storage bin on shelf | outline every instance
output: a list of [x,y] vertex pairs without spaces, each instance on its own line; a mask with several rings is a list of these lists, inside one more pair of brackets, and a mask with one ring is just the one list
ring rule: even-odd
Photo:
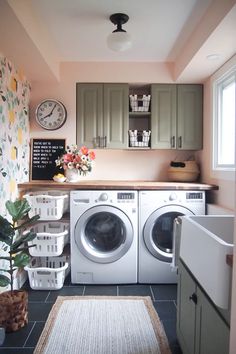
[[147,147],[149,146],[149,142],[151,133],[150,129],[149,131],[144,130],[140,131],[136,130],[129,130],[129,142],[131,147]]
[[23,196],[28,202],[31,208],[29,212],[29,218],[39,213],[40,217],[40,220],[57,220],[61,219],[64,213],[68,211],[69,205],[69,197],[68,193],[60,191],[44,191],[42,192],[33,192],[26,194]]
[[147,112],[149,111],[149,107],[150,103],[151,95],[145,95],[139,96],[136,94],[134,95],[129,95],[130,101],[130,105],[133,112]]
[[55,257],[32,257],[30,265],[23,267],[28,273],[30,287],[35,290],[56,290],[61,289],[64,283],[65,278],[68,274],[70,270],[70,255],[66,253],[62,255]]
[[64,247],[69,241],[69,221],[50,221],[46,222],[39,222],[30,228],[36,234],[36,238],[28,242],[28,246],[35,246],[29,248],[29,252],[31,256],[58,256],[62,254]]

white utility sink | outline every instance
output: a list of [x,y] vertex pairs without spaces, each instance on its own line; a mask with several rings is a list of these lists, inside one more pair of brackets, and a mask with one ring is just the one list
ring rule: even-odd
[[226,254],[233,254],[234,217],[235,216],[215,216],[207,215],[205,216],[185,216],[181,217],[182,221],[180,248],[180,256],[189,269],[212,300],[218,307],[225,309],[229,308],[229,303],[231,288],[231,281],[232,269],[226,262]]

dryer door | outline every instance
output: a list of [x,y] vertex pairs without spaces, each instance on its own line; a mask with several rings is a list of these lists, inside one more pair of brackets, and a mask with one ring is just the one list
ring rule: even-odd
[[144,225],[143,234],[145,244],[149,252],[156,258],[166,262],[171,262],[173,255],[173,225],[174,221],[178,216],[189,215],[194,215],[189,209],[178,205],[169,205],[158,209],[151,214]]
[[96,206],[89,209],[80,217],[75,226],[74,234],[75,242],[81,253],[89,259],[97,263],[110,263],[119,259],[127,253],[132,243],[134,235],[133,234],[133,227],[127,215],[119,209],[111,206],[102,205],[100,206]]

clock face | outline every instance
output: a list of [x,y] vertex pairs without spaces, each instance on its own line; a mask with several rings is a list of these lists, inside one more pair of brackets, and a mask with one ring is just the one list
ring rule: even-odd
[[49,99],[42,101],[38,106],[36,110],[36,120],[39,125],[43,128],[49,130],[55,130],[59,128],[65,123],[67,114],[64,105],[60,102],[56,100],[52,99]]

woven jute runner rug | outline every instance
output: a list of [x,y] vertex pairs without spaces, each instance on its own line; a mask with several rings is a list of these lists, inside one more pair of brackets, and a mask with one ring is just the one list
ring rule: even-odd
[[38,343],[33,354],[45,353],[43,354],[171,354],[166,335],[160,320],[151,301],[150,297],[114,297],[98,296],[94,297],[88,296],[68,296],[64,297],[58,297],[50,313]]

